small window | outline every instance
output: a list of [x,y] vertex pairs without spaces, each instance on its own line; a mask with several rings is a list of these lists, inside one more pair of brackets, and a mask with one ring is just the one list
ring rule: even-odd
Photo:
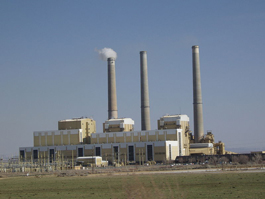
[[23,161],[25,157],[25,151],[24,150],[20,150],[20,157]]
[[129,161],[134,161],[134,146],[129,146]]
[[50,163],[55,160],[55,153],[54,149],[50,149],[49,153],[51,153],[49,155],[50,159]]
[[33,150],[33,159],[38,159],[38,150]]
[[101,156],[101,148],[100,147],[96,147],[95,149],[96,153],[95,155],[97,156]]
[[78,148],[78,157],[83,157],[84,156],[83,153],[83,148]]
[[152,161],[153,159],[153,145],[147,145],[147,159],[148,161]]
[[114,146],[113,148],[114,152],[114,159],[117,160],[118,160],[118,146]]

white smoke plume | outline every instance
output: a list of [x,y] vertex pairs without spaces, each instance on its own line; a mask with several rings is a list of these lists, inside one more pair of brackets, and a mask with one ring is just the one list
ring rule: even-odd
[[106,60],[110,57],[113,57],[116,61],[117,55],[117,54],[113,49],[109,48],[105,48],[107,47],[104,48],[100,50],[96,49],[94,50],[97,51],[99,54],[100,59],[105,60],[103,61],[108,61]]

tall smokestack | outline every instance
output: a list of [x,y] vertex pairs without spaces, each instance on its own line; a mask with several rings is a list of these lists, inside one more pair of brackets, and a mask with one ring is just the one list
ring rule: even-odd
[[144,130],[151,130],[150,123],[150,113],[149,98],[148,79],[147,60],[147,52],[145,51],[140,51],[140,64],[141,82],[141,129]]
[[111,57],[107,59],[108,65],[108,119],[117,119],[118,117],[117,104],[116,87],[115,67],[115,58],[113,57]]
[[196,143],[200,142],[204,135],[203,118],[202,98],[201,87],[201,79],[200,70],[199,51],[199,46],[192,46],[192,50],[193,70],[193,99],[194,119],[194,131],[195,141]]

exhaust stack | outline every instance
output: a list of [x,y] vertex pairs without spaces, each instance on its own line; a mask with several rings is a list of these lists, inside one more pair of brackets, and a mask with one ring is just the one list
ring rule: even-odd
[[140,67],[141,85],[141,130],[151,130],[150,123],[150,114],[149,97],[148,78],[147,61],[147,52],[145,51],[140,51]]
[[116,119],[118,118],[117,103],[116,86],[115,66],[115,58],[111,57],[107,59],[108,65],[108,119]]
[[194,120],[194,130],[195,142],[198,143],[200,142],[204,135],[203,116],[202,98],[201,87],[201,79],[200,70],[199,51],[199,46],[192,46],[192,52],[193,72],[193,100]]

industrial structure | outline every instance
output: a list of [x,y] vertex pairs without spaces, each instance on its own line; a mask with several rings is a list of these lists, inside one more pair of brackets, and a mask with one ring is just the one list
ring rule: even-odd
[[107,59],[108,63],[108,119],[117,119],[118,117],[117,103],[116,86],[116,82],[115,65],[115,59],[111,57]]
[[148,79],[147,60],[147,52],[145,51],[141,51],[140,54],[140,68],[141,74],[140,72],[141,78],[140,77],[141,81],[141,130],[151,130],[150,121],[150,115],[149,96]]
[[192,49],[192,55],[193,75],[193,100],[194,120],[194,130],[195,142],[197,142],[197,143],[202,139],[204,134],[203,121],[203,111],[202,102],[201,83],[200,67],[199,54],[199,46],[193,46]]
[[[44,161],[48,163],[53,162],[59,153],[64,160],[72,160],[82,157],[101,157],[101,159],[111,164],[115,164],[123,162],[124,164],[131,163],[155,162],[174,161],[178,156],[203,155],[225,154],[224,143],[220,142],[214,143],[214,136],[210,131],[204,136],[201,85],[200,74],[199,51],[199,46],[192,46],[193,73],[193,96],[194,118],[194,136],[189,128],[189,117],[183,114],[162,116],[157,122],[157,130],[151,130],[150,123],[150,112],[149,97],[147,63],[147,51],[140,51],[141,100],[141,131],[134,131],[134,121],[130,118],[118,118],[115,69],[115,59],[111,57],[107,59],[108,67],[108,120],[103,123],[103,129],[102,133],[96,133],[96,122],[90,118],[77,118],[58,121],[58,130],[50,131],[39,131],[33,132],[34,147],[20,147],[20,161],[30,161],[35,162]],[[95,158],[82,158],[87,161],[91,159],[95,162]]]

